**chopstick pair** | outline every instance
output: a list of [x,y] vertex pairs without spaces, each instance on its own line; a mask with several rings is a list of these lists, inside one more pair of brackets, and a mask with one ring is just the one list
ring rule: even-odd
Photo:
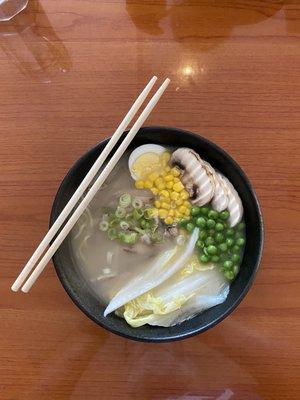
[[[171,81],[167,78],[152,97],[149,102],[140,115],[117,150],[78,206],[68,220],[62,229],[46,252],[45,251],[48,246],[70,214],[107,158],[113,148],[134,116],[141,106],[157,80],[155,75],[149,82],[136,100],[102,152],[89,171],[75,192],[31,257],[11,287],[12,291],[18,291],[22,285],[21,289],[25,294],[29,291],[59,247],[70,231],[96,194],[110,173],[126,150],[138,131],[141,127],[157,103]],[[33,269],[40,258],[41,259],[34,270]],[[30,273],[31,274],[23,286],[23,284]]]

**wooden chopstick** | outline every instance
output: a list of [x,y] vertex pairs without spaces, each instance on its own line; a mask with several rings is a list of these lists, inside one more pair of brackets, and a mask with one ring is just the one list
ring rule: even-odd
[[68,234],[100,188],[110,173],[126,150],[138,131],[141,127],[157,103],[171,81],[167,78],[153,96],[119,147],[102,172],[96,180],[82,201],[78,206],[47,251],[28,279],[23,286],[21,290],[26,293],[28,292],[52,257]]
[[45,251],[47,247],[80,199],[105,161],[111,151],[141,106],[157,80],[155,75],[149,82],[140,94],[114,133],[110,140],[93,165],[73,195],[43,239],[23,269],[13,284],[11,288],[14,291],[18,291],[30,273],[37,262]]

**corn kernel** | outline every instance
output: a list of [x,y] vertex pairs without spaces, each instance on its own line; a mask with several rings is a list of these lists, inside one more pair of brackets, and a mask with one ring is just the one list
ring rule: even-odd
[[167,218],[168,214],[167,210],[163,209],[159,209],[158,212],[158,214],[161,219],[163,219]]
[[187,210],[187,208],[186,207],[182,205],[182,206],[179,207],[179,211],[183,214],[185,215],[185,214]]
[[149,180],[153,182],[158,178],[159,178],[159,173],[155,172],[152,172],[148,177]]
[[166,198],[162,196],[161,197],[160,195],[159,200],[161,203],[166,202],[164,203],[170,204],[170,199],[168,198]]
[[176,209],[177,207],[176,202],[175,201],[171,201],[171,207],[172,209]]
[[160,183],[156,185],[157,189],[160,191],[164,190],[165,188],[165,184],[164,183]]
[[180,179],[176,177],[174,177],[174,183],[180,182]]
[[188,217],[189,217],[191,212],[190,209],[186,209],[185,213],[183,214]]
[[165,169],[166,172],[170,172],[171,170],[172,169],[168,166],[166,166]]
[[183,205],[187,207],[188,208],[192,207],[191,206],[190,202],[186,200],[183,202]]
[[159,178],[155,179],[154,184],[155,182],[156,187],[158,188],[159,185],[164,183],[162,178],[161,177],[157,177]]
[[180,218],[182,214],[176,209],[175,208],[174,213],[175,218]]
[[170,209],[168,212],[168,216],[173,217],[174,217],[175,213],[175,210],[174,209]]
[[161,206],[161,202],[159,200],[155,200],[154,203],[154,204],[156,208],[160,208]]
[[160,195],[166,197],[164,198],[169,198],[169,196],[170,196],[168,191],[166,190],[162,190],[160,193]]
[[180,182],[178,182],[174,184],[173,189],[175,192],[181,192],[184,188],[183,184]]
[[159,191],[158,190],[157,188],[153,187],[152,186],[151,191],[154,195],[157,195]]
[[144,188],[147,189],[151,189],[153,187],[153,183],[149,180],[146,180],[144,183]]
[[165,185],[167,189],[171,190],[173,187],[173,182],[171,181],[166,182],[166,185]]
[[174,167],[171,169],[171,171],[174,177],[179,177],[180,176],[180,172],[178,168]]
[[183,205],[183,200],[179,198],[180,199],[175,200],[176,205],[179,206]]
[[144,181],[140,180],[137,180],[135,183],[135,187],[138,189],[143,189],[144,187]]
[[165,223],[168,225],[169,225],[173,224],[174,220],[172,217],[168,217],[165,219]]
[[170,197],[172,200],[176,200],[179,199],[180,196],[179,193],[175,192],[171,192]]
[[166,202],[162,202],[161,205],[162,208],[166,209],[170,209],[170,204]]
[[164,180],[167,182],[173,181],[173,177],[174,179],[173,175],[169,174],[165,176]]
[[189,193],[185,190],[183,190],[180,194],[180,198],[184,200],[187,200],[189,197]]

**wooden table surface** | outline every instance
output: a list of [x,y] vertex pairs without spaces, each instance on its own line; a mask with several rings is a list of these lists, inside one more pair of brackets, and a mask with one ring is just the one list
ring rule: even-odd
[[[226,0],[211,1],[207,0],[127,0],[31,0],[27,10],[8,23],[0,23],[0,150],[1,154],[0,243],[1,254],[0,285],[0,400],[89,399],[147,400],[258,399],[299,399],[300,327],[299,315],[300,297],[299,283],[300,233],[300,5],[298,1]],[[106,332],[88,319],[75,307],[63,289],[50,264],[29,295],[12,293],[9,287],[47,229],[51,205],[58,186],[70,166],[81,154],[113,131],[135,97],[154,73],[162,79],[168,76],[172,81],[167,92],[149,119],[146,125],[170,125],[200,133],[221,146],[233,156],[249,176],[256,189],[264,214],[266,233],[263,261],[254,285],[238,309],[223,322],[208,332],[181,342],[161,344],[134,343]]]

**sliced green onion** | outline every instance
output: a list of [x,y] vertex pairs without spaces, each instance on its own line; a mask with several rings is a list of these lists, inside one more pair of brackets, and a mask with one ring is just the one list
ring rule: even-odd
[[117,238],[117,233],[115,229],[113,228],[109,228],[111,229],[108,229],[107,235],[110,240],[113,240]]
[[146,231],[138,227],[135,227],[134,230],[135,231],[140,234],[142,235],[146,233]]
[[109,227],[114,227],[118,222],[118,221],[115,217],[114,219],[110,219],[109,223]]
[[105,231],[107,231],[109,227],[109,225],[108,221],[106,221],[102,220],[99,224],[99,229],[104,232]]
[[151,219],[152,219],[157,216],[157,209],[153,208],[147,208],[146,210],[145,208],[144,214],[144,218],[148,220]]
[[143,211],[140,209],[135,209],[132,214],[132,216],[134,220],[138,220],[143,217]]
[[121,207],[117,207],[116,211],[115,212],[115,216],[118,218],[124,218],[126,214],[126,212],[125,208]]
[[151,227],[150,228],[152,233],[156,232],[157,228],[158,228],[158,224],[156,223],[152,223]]
[[138,234],[135,232],[130,232],[132,233],[125,234],[123,239],[124,243],[131,245],[135,244],[138,238]]
[[127,230],[131,227],[130,226],[126,221],[121,221],[120,224],[121,229],[126,230]]
[[119,199],[119,205],[122,207],[128,207],[131,203],[131,195],[129,193],[125,193],[121,195]]
[[163,240],[163,234],[160,232],[154,232],[154,233],[150,235],[152,236],[150,236],[152,241],[158,243],[162,242]]
[[143,201],[142,200],[138,198],[134,198],[132,201],[131,205],[132,203],[132,205],[135,209],[139,209],[142,208],[143,204]]
[[138,222],[140,223],[140,227],[146,229],[148,225],[148,222],[144,219],[142,219]]

